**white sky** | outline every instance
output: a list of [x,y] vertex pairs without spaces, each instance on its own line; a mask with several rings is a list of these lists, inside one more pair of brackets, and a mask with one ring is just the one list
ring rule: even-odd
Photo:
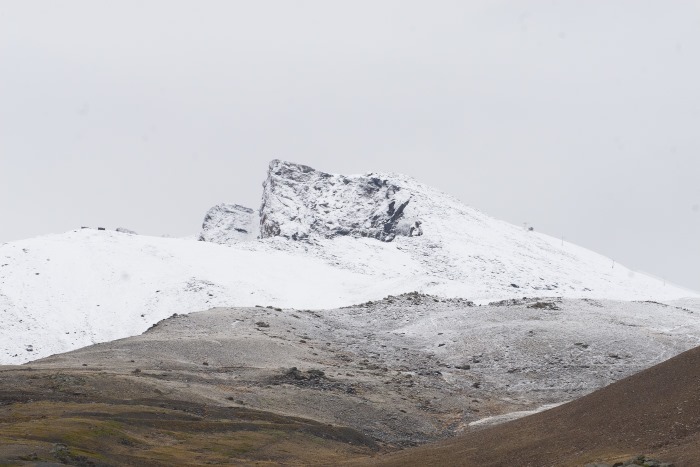
[[207,208],[222,201],[258,207],[268,160],[286,159],[334,173],[403,172],[439,188],[496,217],[535,228],[600,252],[632,267],[700,291],[700,1],[615,1],[291,1],[0,1],[0,242],[67,230],[83,225],[130,228],[146,234],[182,236],[197,233]]

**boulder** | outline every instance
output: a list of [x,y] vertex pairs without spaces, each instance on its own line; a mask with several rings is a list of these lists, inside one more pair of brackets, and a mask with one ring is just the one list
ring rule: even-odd
[[235,204],[224,204],[222,203],[211,208],[206,214],[203,223],[201,232],[199,236],[199,240],[225,244],[253,240],[258,237],[259,227],[259,220],[258,213],[252,209]]
[[388,242],[399,236],[416,236],[424,234],[420,220],[407,218],[406,209],[412,199],[410,191],[394,183],[387,178],[373,174],[349,176],[328,174],[304,165],[277,160],[270,162],[267,179],[264,183],[263,198],[260,210],[260,238],[279,236],[294,240],[299,240],[311,237],[333,238],[340,236],[366,237]]

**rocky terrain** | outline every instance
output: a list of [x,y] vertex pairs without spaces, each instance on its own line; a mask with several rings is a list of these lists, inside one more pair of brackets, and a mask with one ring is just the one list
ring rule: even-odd
[[305,240],[315,238],[331,239],[340,236],[365,237],[390,242],[397,236],[422,236],[421,220],[416,216],[412,206],[406,211],[414,193],[407,184],[392,180],[380,174],[373,174],[348,176],[324,173],[307,166],[273,159],[270,164],[267,177],[263,184],[262,204],[258,211],[238,205],[220,204],[213,208],[206,214],[199,240],[229,244],[261,238],[280,237],[290,240]]
[[[41,436],[35,433],[40,413],[62,413],[68,406],[87,431],[113,417],[123,422],[113,440],[136,439],[146,457],[154,455],[155,444],[147,439],[142,419],[154,410],[168,409],[155,429],[164,429],[184,411],[190,419],[179,436],[166,432],[163,436],[188,438],[169,454],[185,450],[192,460],[218,459],[190,438],[198,423],[228,423],[237,417],[260,417],[288,434],[272,437],[300,436],[302,444],[312,443],[307,426],[323,426],[335,434],[321,435],[340,445],[326,447],[345,460],[375,453],[388,452],[468,433],[549,405],[572,400],[697,345],[700,335],[700,324],[695,323],[696,303],[687,302],[684,307],[659,303],[540,299],[520,299],[479,306],[463,299],[448,299],[412,293],[341,309],[315,310],[282,309],[277,307],[223,308],[167,318],[139,336],[100,344],[15,367],[1,367],[0,399],[6,406],[0,432],[9,433],[1,443],[6,460],[35,455],[42,459],[55,458],[55,444],[95,462],[107,448],[95,445],[93,438],[65,437],[53,431]],[[249,448],[235,454],[237,462],[257,461],[262,453],[270,453],[277,462],[302,458],[298,452],[287,458],[269,438],[250,440]],[[134,405],[138,405],[138,416],[119,418]],[[230,432],[222,425],[213,432]],[[39,439],[41,449],[31,447]],[[296,420],[290,427],[287,418]]]
[[267,179],[264,184],[263,198],[260,214],[261,238],[279,236],[294,240],[305,239],[315,235],[324,238],[333,238],[339,236],[368,237],[384,241],[392,241],[397,235],[412,236],[422,233],[420,226],[421,221],[407,208],[412,198],[411,191],[380,175],[352,176],[334,175],[317,171],[307,166],[274,160],[270,165]]
[[254,240],[259,236],[259,214],[253,210],[240,205],[223,203],[213,207],[206,213],[198,240],[219,243],[231,243]]
[[605,467],[638,465],[652,467],[694,467],[700,463],[700,349],[695,348],[669,360],[574,401],[547,411],[508,423],[462,434],[452,439],[384,456],[363,459],[354,465],[394,466],[417,465],[489,466],[513,465],[537,467],[565,467],[570,466]]

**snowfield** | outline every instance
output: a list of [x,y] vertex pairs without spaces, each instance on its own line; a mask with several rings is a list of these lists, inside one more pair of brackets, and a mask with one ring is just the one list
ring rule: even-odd
[[[289,308],[330,309],[413,291],[444,297],[462,297],[478,303],[510,298],[537,297],[588,298],[623,300],[674,300],[698,294],[632,271],[588,250],[490,217],[406,176],[379,174],[346,177],[326,174],[295,164],[272,161],[260,212],[222,205],[208,212],[201,241],[142,236],[110,231],[83,229],[0,245],[0,363],[20,363],[96,343],[139,334],[167,316],[220,307],[266,305]],[[258,239],[248,231],[256,226],[259,218],[266,238]]]

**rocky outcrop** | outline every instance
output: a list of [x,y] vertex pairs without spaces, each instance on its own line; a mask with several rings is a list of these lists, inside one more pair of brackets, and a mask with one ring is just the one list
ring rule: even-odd
[[409,236],[422,234],[421,222],[417,219],[406,219],[405,210],[412,198],[410,192],[386,178],[372,174],[357,176],[334,175],[315,170],[307,166],[273,159],[270,164],[267,178],[264,184],[263,198],[260,210],[260,234],[262,238],[278,236],[298,240],[314,236],[329,238],[340,236],[367,237],[390,242],[398,235]]
[[258,213],[252,209],[235,204],[220,204],[213,207],[206,213],[199,238],[200,241],[206,241],[218,243],[228,243],[252,240],[258,238]]

